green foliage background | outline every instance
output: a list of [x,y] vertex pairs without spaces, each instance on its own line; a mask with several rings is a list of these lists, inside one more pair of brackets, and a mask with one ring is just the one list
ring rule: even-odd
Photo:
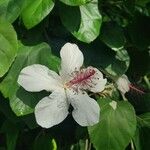
[[[0,150],[19,150],[21,149],[28,150],[93,150],[149,150],[150,144],[150,51],[150,0],[33,0],[0,0]],[[57,72],[60,65],[59,51],[66,42],[76,43],[84,54],[85,58],[85,66],[90,65],[94,66],[101,70],[108,79],[108,83],[113,83],[111,95],[107,96],[93,95],[98,102],[101,108],[101,121],[92,127],[84,128],[80,126],[74,121],[70,115],[60,124],[49,129],[43,129],[36,124],[34,116],[34,107],[40,99],[49,93],[43,91],[39,93],[30,93],[26,91],[17,84],[17,79],[20,72],[24,67],[36,63],[45,65]],[[122,74],[127,74],[131,82],[136,86],[144,91],[144,95],[136,91],[131,91],[126,94],[127,101],[123,101],[121,96],[115,86],[115,82]],[[117,108],[115,111],[109,104],[113,101],[117,101]]]

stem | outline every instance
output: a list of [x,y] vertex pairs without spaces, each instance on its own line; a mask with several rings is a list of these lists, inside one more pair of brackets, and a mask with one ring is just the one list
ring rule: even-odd
[[132,140],[131,141],[131,150],[135,150],[134,144]]
[[91,144],[90,140],[86,139],[85,144],[85,150],[91,150]]
[[85,150],[88,150],[88,139],[86,139],[85,144]]
[[149,90],[150,88],[150,82],[146,75],[144,76],[144,80],[148,88]]
[[35,139],[36,140],[43,134],[45,134],[44,130],[45,132],[45,129],[42,129],[37,135]]
[[52,139],[53,149],[53,150],[57,150],[57,145],[54,139]]
[[88,150],[91,150],[91,144],[92,146],[91,142],[89,142],[89,146]]
[[125,96],[125,95],[121,93],[122,97],[124,101],[128,101],[128,100]]

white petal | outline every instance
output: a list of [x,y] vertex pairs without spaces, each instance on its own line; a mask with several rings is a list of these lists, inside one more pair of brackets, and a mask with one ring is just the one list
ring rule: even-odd
[[103,91],[105,88],[106,82],[107,84],[107,79],[105,79],[104,80],[103,75],[98,69],[91,67],[91,68],[95,70],[96,74],[95,72],[95,76],[94,74],[91,80],[91,87],[88,89],[92,92],[97,93]]
[[123,75],[116,81],[117,87],[120,91],[123,95],[124,94],[130,90],[129,83],[130,85],[130,81],[129,81],[127,76],[125,74]]
[[54,92],[48,97],[43,98],[36,106],[35,109],[35,115],[37,123],[41,126],[45,128],[49,128],[60,123],[61,122],[67,117],[68,113],[68,106],[64,92]]
[[60,78],[57,73],[53,72],[55,71],[50,70],[45,66],[38,64],[33,64],[35,65],[28,66],[23,69],[22,70],[19,76],[18,81],[18,82],[25,90],[34,92],[37,91],[37,92],[43,90],[51,91],[55,90],[61,86],[60,83]]
[[73,94],[75,93],[70,93],[69,97],[72,107],[73,105],[74,111],[73,109],[72,115],[75,120],[79,125],[84,126],[91,126],[99,122],[100,112],[100,108],[97,102],[93,99],[88,96],[87,93],[84,92],[84,95],[83,93]]
[[81,52],[76,44],[66,43],[62,48],[60,52],[61,60],[61,66],[60,75],[64,78],[68,78],[68,77],[73,71],[77,70],[81,69],[80,68],[83,64],[84,57],[83,56],[82,52]]

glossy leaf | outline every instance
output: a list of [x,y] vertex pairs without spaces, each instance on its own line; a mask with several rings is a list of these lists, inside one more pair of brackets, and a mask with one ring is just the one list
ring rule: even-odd
[[1,9],[0,13],[0,17],[1,17],[10,22],[11,23],[12,23],[17,19],[21,12],[26,2],[26,0],[2,0],[4,1],[0,1],[0,11]]
[[100,99],[99,102],[100,108],[101,106],[101,113],[100,122],[97,124],[91,127],[88,127],[90,138],[93,144],[96,149],[111,150],[121,150],[125,149],[130,142],[132,137],[133,137],[136,129],[136,118],[134,110],[132,106],[130,103],[123,101],[112,101],[108,99],[103,99],[105,100]]
[[18,116],[28,114],[33,112],[33,109],[38,101],[39,100],[47,94],[39,93],[33,93],[25,91],[23,88],[19,88],[19,86],[17,82],[18,76],[21,70],[26,66],[33,64],[41,64],[45,65],[51,69],[56,71],[58,69],[59,63],[59,59],[51,54],[51,51],[48,45],[44,43],[38,45],[29,47],[27,46],[20,46],[19,50],[18,55],[8,74],[4,79],[0,85],[0,89],[4,96],[9,98],[11,107],[12,109]]
[[124,49],[120,49],[119,51],[115,52],[111,50],[111,49],[107,47],[103,44],[101,43],[99,39],[97,39],[89,45],[83,44],[81,44],[81,49],[83,52],[85,56],[85,63],[87,66],[92,64],[92,65],[104,70],[111,76],[117,77],[120,76],[125,73],[129,66],[130,59],[128,54],[126,50]]
[[83,5],[84,4],[91,1],[92,0],[59,0],[62,2],[68,5],[73,6]]
[[123,31],[123,29],[119,26],[113,22],[108,22],[110,23],[104,23],[101,29],[100,39],[108,46],[112,49],[116,51],[117,51],[123,48],[125,44],[125,37]]
[[102,21],[102,17],[101,16],[98,9],[98,1],[96,0],[93,1],[88,3],[84,5],[82,5],[78,8],[79,7],[71,7],[64,5],[60,5],[60,15],[62,22],[67,29],[79,40],[84,42],[89,43],[96,39],[99,34]]
[[17,36],[15,31],[11,24],[8,24],[10,23],[3,21],[5,20],[0,20],[0,77],[2,77],[8,70],[10,66],[14,60],[16,56],[17,52],[18,45],[17,42]]
[[33,1],[29,1],[27,6],[23,9],[22,16],[23,21],[25,26],[29,29],[33,27],[43,20],[46,16],[50,13],[54,6],[54,1],[52,0],[35,0]]

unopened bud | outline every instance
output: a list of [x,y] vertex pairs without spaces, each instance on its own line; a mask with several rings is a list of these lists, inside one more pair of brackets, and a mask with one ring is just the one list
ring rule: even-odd
[[124,94],[130,90],[129,84],[130,86],[130,81],[129,81],[127,76],[124,74],[120,77],[119,77],[117,81],[116,82],[118,90],[123,94]]

